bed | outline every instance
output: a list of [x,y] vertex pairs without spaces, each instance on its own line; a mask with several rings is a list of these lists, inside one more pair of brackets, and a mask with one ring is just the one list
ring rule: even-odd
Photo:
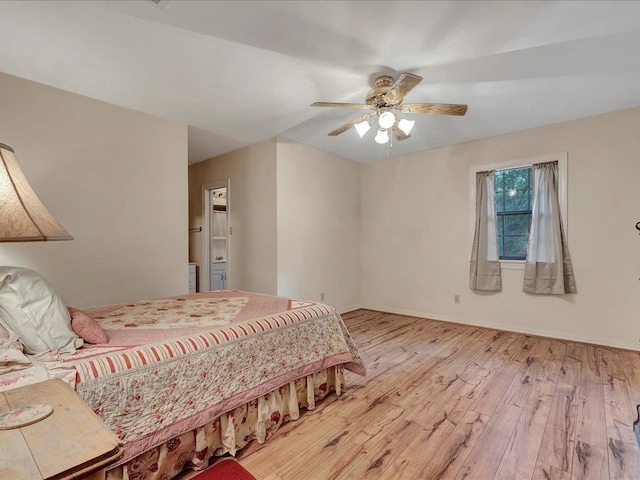
[[[20,351],[21,339],[6,321],[7,314],[0,308],[0,324],[4,326],[4,342],[0,347],[0,390],[57,377],[65,380],[123,442],[125,453],[123,458],[108,471],[107,479],[169,479],[185,468],[204,469],[212,456],[232,454],[254,439],[261,443],[267,441],[285,421],[298,419],[301,408],[313,409],[317,401],[330,394],[340,395],[345,388],[344,368],[364,376],[365,371],[356,347],[337,312],[331,306],[239,291],[220,291],[70,311],[70,322],[80,319],[87,337],[104,332],[108,341],[39,352]],[[0,282],[0,304],[3,290]]]

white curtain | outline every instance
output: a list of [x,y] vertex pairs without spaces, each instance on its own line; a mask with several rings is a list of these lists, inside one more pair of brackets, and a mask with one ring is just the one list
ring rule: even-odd
[[474,239],[470,263],[470,281],[469,285],[472,290],[493,291],[501,291],[501,270],[498,256],[496,215],[494,195],[495,187],[495,171],[488,171],[476,173],[476,218]]
[[575,293],[576,289],[571,262],[565,236],[559,207],[557,182],[558,176],[558,163],[554,162],[533,164],[534,184],[532,218],[525,268],[523,291],[528,293],[543,294],[556,294]]

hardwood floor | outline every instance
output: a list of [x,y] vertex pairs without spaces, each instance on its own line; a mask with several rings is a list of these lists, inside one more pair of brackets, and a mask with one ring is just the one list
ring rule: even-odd
[[268,444],[247,449],[238,455],[240,462],[260,480],[396,479],[535,480],[640,479],[640,452],[633,430],[636,403],[640,403],[640,353],[629,351],[364,310],[359,310],[342,316],[359,348],[369,374],[363,378],[347,372],[347,392],[340,397],[330,396],[298,421],[285,424]]

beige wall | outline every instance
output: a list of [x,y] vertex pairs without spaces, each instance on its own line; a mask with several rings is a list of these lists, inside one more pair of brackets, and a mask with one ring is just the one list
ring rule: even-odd
[[[371,308],[638,349],[640,337],[640,238],[633,226],[639,221],[640,181],[640,108],[622,111],[362,165],[300,145],[271,139],[189,168],[189,225],[187,221],[187,126],[5,75],[0,73],[0,141],[13,147],[23,171],[47,208],[76,238],[70,242],[0,243],[0,264],[30,267],[46,276],[69,305],[86,306],[185,293],[188,226],[201,226],[202,184],[230,178],[232,287],[319,300],[320,291],[326,293],[326,301],[343,311],[361,304]],[[567,296],[533,296],[522,293],[522,270],[503,270],[503,293],[483,295],[468,290],[470,221],[468,180],[471,167],[567,150],[569,203],[568,236],[579,293]],[[192,260],[201,261],[201,234],[191,233]],[[452,303],[454,294],[462,295],[460,305]]]
[[320,301],[321,293],[325,293],[325,302],[342,312],[358,308],[360,304],[360,164],[313,148],[279,138],[277,150],[277,206],[278,294],[287,297]]
[[[194,227],[204,226],[202,214],[203,202],[202,186],[218,180],[230,179],[229,204],[229,225],[232,229],[232,234],[229,238],[229,288],[246,290],[260,293],[277,294],[276,207],[276,139],[274,138],[189,166],[189,226]],[[204,233],[190,233],[190,260],[201,266],[203,258],[202,237]],[[200,285],[203,285],[203,269],[199,267]]]
[[31,185],[49,210],[76,239],[72,241],[20,243],[0,243],[0,264],[22,266],[34,269],[44,275],[68,304],[83,306],[122,302],[184,293],[187,289],[187,126],[6,75],[0,73],[0,141],[15,148],[18,161]]
[[[640,108],[627,110],[544,127],[364,165],[362,169],[362,300],[364,306],[388,311],[422,315],[435,318],[638,349],[640,337],[640,238],[633,225],[640,220]],[[568,237],[579,294],[563,296],[535,296],[522,293],[523,270],[503,270],[503,292],[496,294],[475,294],[468,287],[470,223],[468,178],[470,167],[564,151],[568,151]],[[461,294],[461,304],[453,304],[453,294]]]

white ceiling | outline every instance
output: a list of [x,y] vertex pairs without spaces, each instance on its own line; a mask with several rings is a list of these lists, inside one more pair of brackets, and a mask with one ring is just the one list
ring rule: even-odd
[[[132,1],[0,1],[0,71],[102,100],[189,124],[189,162],[193,163],[277,135],[361,162],[424,150],[640,105],[640,2],[634,1],[489,1],[403,1],[201,1],[169,0],[158,6],[149,0]],[[363,113],[357,110],[311,108],[313,101],[362,102],[377,74],[411,72],[425,79],[405,97],[406,102],[466,103],[470,106],[466,116],[410,115],[416,122],[412,137],[389,148],[374,143],[374,129],[361,140],[352,129],[337,137],[327,137],[327,133]]]

